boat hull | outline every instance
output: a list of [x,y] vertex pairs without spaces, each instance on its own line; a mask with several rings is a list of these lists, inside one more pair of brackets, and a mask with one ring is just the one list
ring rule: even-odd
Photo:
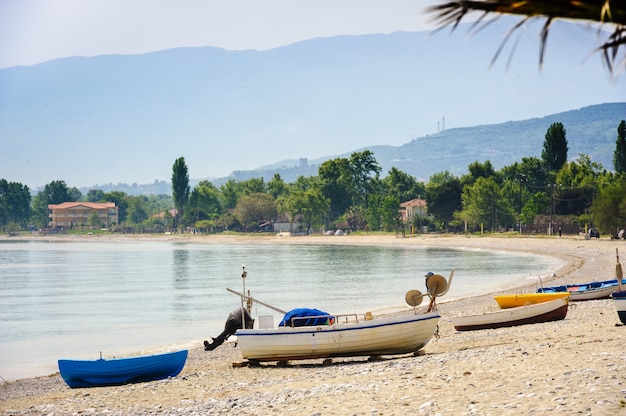
[[614,292],[612,295],[612,299],[617,313],[620,320],[623,324],[626,324],[626,290],[621,292]]
[[183,369],[188,353],[187,349],[169,353],[154,355],[114,359],[82,360],[72,360],[62,359],[58,360],[59,371],[65,382],[72,388],[105,386],[118,385],[157,380],[178,375]]
[[556,292],[552,293],[534,293],[514,294],[498,295],[493,297],[501,308],[504,309],[523,306],[533,304],[541,303],[561,298],[566,298],[570,296],[570,292]]
[[[618,291],[618,283],[616,278],[612,280],[566,285],[542,288],[538,289],[537,293],[547,293],[570,292],[570,301],[578,301],[602,299],[609,298],[613,292]],[[622,284],[626,283],[624,280]]]
[[304,327],[282,327],[275,329],[239,330],[236,333],[238,345],[244,359],[263,361],[280,361],[317,358],[405,354],[417,351],[425,346],[432,337],[437,327],[440,317],[437,312],[407,315],[356,322]]
[[568,308],[568,298],[559,298],[551,301],[512,308],[502,309],[497,311],[474,315],[460,316],[451,318],[451,321],[456,330],[461,331],[488,329],[493,329],[497,328],[554,321],[561,320],[565,318]]

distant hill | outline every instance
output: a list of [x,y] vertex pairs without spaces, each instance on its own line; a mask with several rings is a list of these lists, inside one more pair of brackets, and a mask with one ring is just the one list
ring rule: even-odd
[[[597,45],[598,32],[579,24],[557,21],[551,28],[544,66],[540,69],[538,63],[541,24],[528,24],[520,34],[508,69],[508,47],[492,69],[488,65],[515,19],[503,17],[467,39],[469,25],[463,25],[454,32],[403,32],[313,39],[266,51],[229,51],[213,47],[180,48],[146,54],[65,58],[26,67],[0,69],[0,178],[23,183],[34,189],[57,179],[77,187],[116,183],[152,183],[170,180],[173,163],[179,157],[185,157],[192,178],[213,180],[277,162],[288,167],[297,166],[303,157],[313,165],[324,158],[347,155],[357,149],[371,148],[386,170],[393,164],[423,180],[433,171],[463,172],[469,159],[490,159],[498,167],[524,155],[538,155],[550,120],[514,124],[508,120],[527,120],[600,104],[625,101],[626,75],[611,81],[598,55],[588,56]],[[570,156],[585,150],[609,168],[610,144],[621,116],[597,126],[575,126],[576,115],[570,121],[563,119],[571,145]],[[584,128],[596,132],[577,138]],[[317,172],[311,167],[305,173]]]
[[[612,159],[617,137],[617,128],[621,120],[626,119],[626,102],[595,105],[534,119],[462,128],[447,129],[439,133],[415,139],[401,146],[371,146],[357,149],[353,151],[371,150],[383,169],[383,177],[393,166],[425,182],[432,174],[446,170],[458,176],[466,174],[468,166],[475,161],[483,162],[489,160],[496,169],[521,161],[523,157],[541,157],[546,132],[552,123],[561,122],[564,126],[569,149],[568,156],[570,160],[574,160],[581,154],[589,155],[594,162],[601,163],[607,170],[613,170]],[[316,175],[320,164],[335,157],[348,157],[352,152],[336,156],[330,156],[309,161],[306,167],[302,167],[299,160],[286,160],[249,171],[235,171],[230,177],[241,180],[259,176],[269,181],[277,172],[286,182],[292,182],[299,176]],[[222,178],[216,183],[223,183],[227,178]]]
[[[361,148],[339,155],[331,155],[313,160],[301,159],[288,159],[250,170],[235,171],[225,177],[209,179],[218,187],[230,179],[240,181],[261,177],[267,182],[277,173],[287,183],[293,182],[300,176],[317,176],[320,163],[338,157],[348,157],[355,151],[371,150],[382,169],[383,178],[393,166],[426,183],[432,174],[447,170],[457,176],[466,175],[468,166],[475,161],[483,162],[489,160],[496,170],[520,161],[524,157],[541,157],[546,131],[552,123],[561,122],[565,127],[569,150],[568,155],[569,160],[574,160],[581,154],[589,155],[593,161],[601,164],[608,170],[613,170],[612,159],[620,121],[626,119],[626,102],[595,105],[543,117],[497,124],[450,129],[431,135],[415,139],[401,146],[389,146],[383,145]],[[131,195],[152,194],[171,194],[171,184],[165,181],[155,181],[149,184],[132,183],[100,184],[79,188],[85,195],[89,189],[97,188],[106,191],[119,190]],[[191,187],[208,178],[191,178]]]

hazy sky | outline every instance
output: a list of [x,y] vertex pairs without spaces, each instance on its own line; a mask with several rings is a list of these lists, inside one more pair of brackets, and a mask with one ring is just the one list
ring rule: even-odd
[[438,0],[317,0],[313,1],[293,0],[232,0],[228,1],[196,0],[0,0],[0,68],[21,65],[30,65],[61,57],[74,56],[92,56],[106,54],[134,54],[185,46],[215,46],[230,50],[253,49],[265,50],[307,39],[347,34],[388,33],[399,31],[418,31],[428,28],[429,16],[423,11]]

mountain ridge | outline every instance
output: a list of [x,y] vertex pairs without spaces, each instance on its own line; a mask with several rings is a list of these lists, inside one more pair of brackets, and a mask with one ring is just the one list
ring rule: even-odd
[[[327,160],[337,157],[347,157],[353,152],[370,150],[383,169],[383,177],[393,166],[425,182],[432,174],[446,170],[457,176],[465,174],[469,165],[475,161],[484,162],[489,160],[496,169],[521,161],[522,157],[540,157],[546,132],[552,123],[561,122],[564,126],[569,149],[568,160],[574,160],[581,154],[589,155],[594,162],[600,163],[608,170],[613,170],[612,159],[617,133],[617,128],[621,120],[626,119],[626,101],[593,105],[581,108],[530,119],[493,124],[447,129],[435,134],[413,139],[409,142],[399,146],[378,145],[359,148],[352,152],[311,160],[306,169],[296,169],[299,160],[284,160],[249,171],[236,171],[226,178],[217,179],[218,184],[231,177],[240,180],[261,176],[267,181],[277,172],[287,182],[293,182],[300,173],[306,174]],[[424,159],[446,163],[447,168],[435,167],[420,168],[416,167]],[[451,141],[458,144],[462,138],[464,150],[447,151]],[[509,142],[518,143],[515,147],[508,145]],[[454,165],[450,165],[450,160],[454,161]],[[422,155],[422,159],[415,156]]]
[[578,25],[558,21],[551,30],[544,68],[538,69],[539,26],[529,26],[517,45],[511,64],[505,71],[501,61],[490,69],[489,64],[504,35],[511,27],[511,20],[501,18],[463,44],[469,25],[459,27],[451,36],[429,32],[405,32],[312,39],[265,51],[229,51],[212,47],[179,48],[145,54],[66,58],[26,67],[13,67],[0,70],[0,152],[4,157],[0,167],[0,177],[34,188],[59,179],[80,187],[96,183],[153,182],[169,177],[175,158],[185,157],[191,177],[215,179],[255,166],[264,166],[276,160],[318,159],[331,155],[343,155],[368,146],[401,146],[414,139],[433,136],[445,116],[446,131],[463,126],[487,125],[513,119],[521,120],[607,102],[622,102],[626,77],[610,82],[599,58],[583,60],[595,46],[593,37]]

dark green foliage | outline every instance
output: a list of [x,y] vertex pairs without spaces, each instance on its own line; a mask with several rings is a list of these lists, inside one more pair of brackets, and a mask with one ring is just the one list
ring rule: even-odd
[[626,121],[622,120],[619,125],[617,129],[617,136],[615,149],[613,157],[613,165],[616,173],[626,173]]
[[556,122],[551,125],[546,132],[545,139],[541,156],[544,161],[551,171],[557,171],[564,165],[567,160],[568,148],[565,129],[562,123]]
[[626,228],[626,179],[622,179],[613,184],[609,185],[603,188],[595,200],[592,207],[595,222],[601,232],[607,232],[612,233],[622,228]]
[[383,185],[386,194],[395,196],[402,202],[410,200],[425,195],[425,186],[423,183],[419,182],[412,176],[394,167],[388,172],[388,175],[381,181]]
[[324,196],[330,200],[330,219],[334,220],[343,214],[352,204],[352,193],[355,189],[352,185],[352,181],[348,159],[342,158],[337,158],[324,162],[319,168],[318,173],[321,183],[321,190]]
[[110,191],[112,192],[105,193],[101,199],[102,202],[114,202],[118,208],[118,219],[121,224],[126,222],[128,214],[128,210],[130,202],[129,195],[121,191]]
[[31,196],[28,186],[13,182],[8,182],[4,179],[0,179],[0,226],[3,231],[9,223],[19,224],[21,227],[25,227],[30,218],[30,212]]
[[100,202],[102,199],[104,195],[104,191],[99,189],[92,189],[88,191],[87,196],[87,201],[90,202]]
[[463,188],[458,177],[451,177],[443,183],[430,182],[427,186],[428,202],[428,212],[435,217],[435,219],[445,227],[454,219],[454,213],[462,209],[462,203],[461,196]]
[[184,211],[188,201],[190,192],[189,178],[188,169],[186,165],[184,157],[180,157],[175,162],[173,166],[172,179],[172,193],[177,214],[176,213],[175,219],[179,219],[184,217]]

